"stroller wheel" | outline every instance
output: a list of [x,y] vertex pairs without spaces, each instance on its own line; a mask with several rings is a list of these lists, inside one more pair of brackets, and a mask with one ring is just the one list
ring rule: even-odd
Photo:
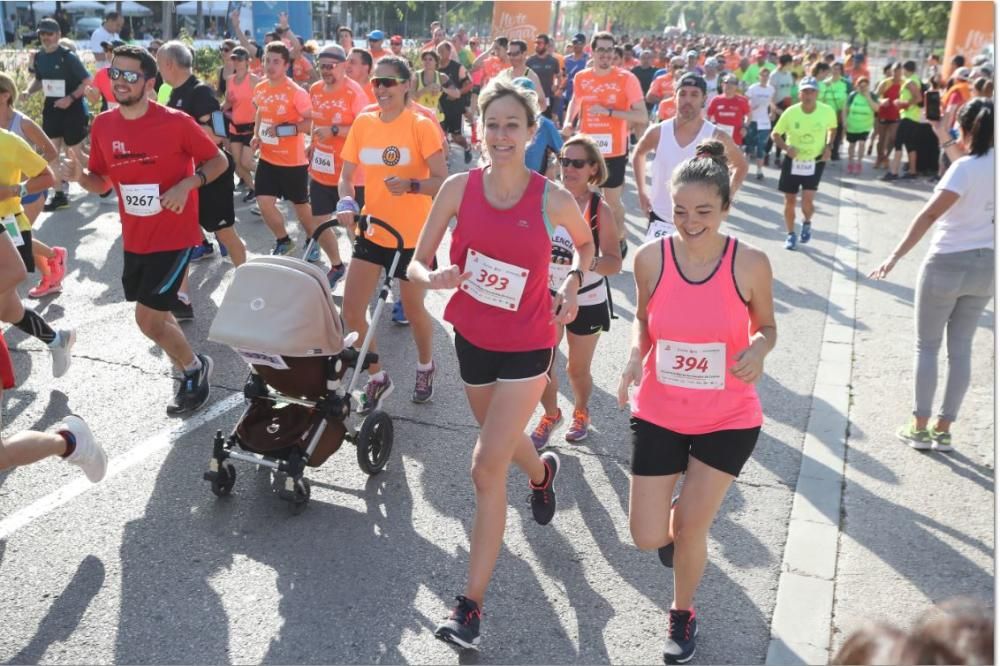
[[309,483],[305,478],[302,478],[295,482],[293,495],[290,497],[292,513],[298,515],[304,510],[310,499],[311,493],[311,487]]
[[214,494],[219,497],[228,496],[231,492],[234,486],[236,478],[236,471],[234,466],[230,463],[225,463],[219,466],[219,470],[211,480],[211,489]]
[[387,413],[377,410],[368,415],[363,421],[356,440],[358,462],[361,470],[370,475],[375,475],[383,470],[388,460],[393,445],[393,425],[391,419]]

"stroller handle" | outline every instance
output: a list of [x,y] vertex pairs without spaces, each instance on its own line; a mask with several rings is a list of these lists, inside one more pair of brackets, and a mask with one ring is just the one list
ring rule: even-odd
[[388,223],[372,216],[368,215],[357,215],[355,219],[361,232],[366,233],[369,225],[379,226],[389,233],[395,238],[397,246],[396,251],[401,253],[404,249],[404,242],[401,234]]
[[334,218],[319,225],[311,235],[311,240],[318,244],[320,235],[327,230],[338,226],[338,222],[336,218]]

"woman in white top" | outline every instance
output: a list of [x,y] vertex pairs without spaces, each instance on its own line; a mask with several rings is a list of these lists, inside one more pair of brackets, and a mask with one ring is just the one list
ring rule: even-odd
[[[950,430],[970,381],[972,343],[979,318],[994,293],[994,209],[995,205],[994,122],[994,105],[991,100],[973,99],[958,114],[959,140],[949,140],[948,128],[941,125],[934,127],[952,163],[935,188],[935,194],[912,222],[906,235],[893,252],[869,277],[884,279],[900,258],[913,248],[933,225],[934,233],[918,279],[916,299],[916,342],[914,420],[897,431],[897,436],[916,450],[952,451]],[[947,378],[942,405],[933,428],[928,429],[937,380],[938,354],[946,329],[948,344]]]

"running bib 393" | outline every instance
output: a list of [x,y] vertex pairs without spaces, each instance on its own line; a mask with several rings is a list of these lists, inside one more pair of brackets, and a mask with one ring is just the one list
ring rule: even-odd
[[612,134],[592,134],[591,137],[596,143],[602,155],[609,155],[612,151],[613,143]]
[[161,212],[159,184],[120,184],[120,192],[126,213],[139,217],[148,217],[156,215]]
[[461,289],[479,302],[508,311],[517,311],[526,285],[529,271],[514,265],[490,258],[470,248],[467,255],[465,271],[471,273],[471,277],[462,283]]
[[674,234],[677,231],[675,225],[671,222],[660,220],[655,220],[649,224],[645,238],[646,242]]
[[0,219],[0,222],[3,226],[15,247],[20,247],[24,245],[24,240],[17,226],[17,221],[15,215],[11,215]]
[[66,84],[65,80],[43,79],[42,83],[42,87],[45,97],[61,98],[66,96]]
[[692,343],[658,340],[656,344],[656,370],[657,380],[663,384],[682,388],[704,390],[720,390],[725,388],[725,364],[726,356],[725,343]]
[[812,160],[803,160],[793,159],[791,169],[791,174],[799,176],[811,176],[815,174],[816,161]]
[[335,171],[334,157],[332,153],[325,152],[315,148],[313,152],[312,167],[316,172],[333,175]]

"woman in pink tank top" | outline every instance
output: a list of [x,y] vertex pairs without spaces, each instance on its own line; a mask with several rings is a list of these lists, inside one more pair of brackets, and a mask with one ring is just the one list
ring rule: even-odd
[[[538,109],[534,94],[501,80],[490,83],[480,96],[480,111],[490,166],[450,177],[436,196],[407,272],[411,282],[433,289],[455,289],[444,314],[453,327],[460,371],[472,412],[481,428],[472,457],[472,476],[477,504],[471,537],[469,580],[450,617],[435,630],[435,637],[461,648],[478,649],[481,607],[503,540],[507,508],[507,472],[512,460],[529,476],[532,512],[536,522],[545,526],[555,513],[554,481],[559,471],[559,459],[552,451],[539,455],[524,430],[541,397],[556,342],[556,325],[570,323],[577,314],[577,292],[584,279],[579,267],[589,267],[595,249],[591,232],[571,194],[524,166],[524,152],[534,130]],[[567,230],[577,254],[569,274],[553,296],[548,290],[552,232],[559,225]],[[429,267],[453,216],[458,220],[452,232],[450,263],[432,271]]]
[[[632,436],[633,450],[629,516],[632,539],[640,549],[658,549],[662,563],[674,569],[674,596],[663,653],[666,663],[685,663],[693,657],[697,628],[693,598],[706,564],[708,531],[728,489],[754,450],[762,423],[761,406],[753,384],[763,373],[763,361],[776,342],[770,263],[765,254],[719,232],[730,205],[729,175],[722,142],[708,139],[697,146],[696,157],[681,164],[674,172],[671,185],[677,233],[644,245],[636,255],[634,268],[637,290],[637,304],[631,353],[619,386],[619,405],[627,404],[630,385],[638,385],[632,400]],[[671,503],[678,477],[686,472],[682,493]]]

